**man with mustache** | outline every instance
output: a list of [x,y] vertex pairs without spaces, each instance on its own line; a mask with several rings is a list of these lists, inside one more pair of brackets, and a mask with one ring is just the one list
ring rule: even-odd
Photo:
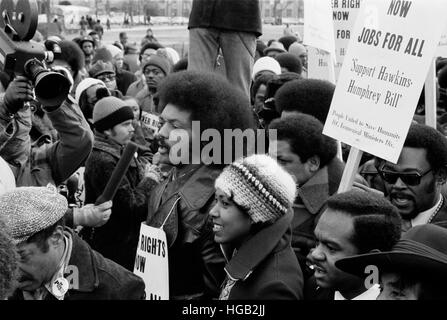
[[356,190],[334,195],[327,200],[327,208],[320,217],[314,232],[317,244],[308,256],[309,261],[315,271],[313,275],[306,284],[305,291],[305,300],[375,300],[379,294],[378,286],[368,283],[371,287],[366,287],[365,278],[371,272],[365,269],[365,277],[357,277],[342,271],[334,265],[340,259],[359,254],[364,254],[374,250],[387,251],[400,239],[401,220],[395,207],[382,196],[375,193]]
[[435,129],[422,124],[412,124],[410,128],[397,164],[382,160],[376,160],[377,170],[384,183],[386,194],[393,205],[397,207],[403,220],[403,232],[414,226],[430,223],[447,224],[447,201],[441,193],[441,189],[446,182],[447,174],[447,139]]
[[[213,227],[209,214],[214,200],[214,182],[223,169],[223,158],[225,151],[229,152],[232,144],[219,143],[220,150],[214,150],[215,155],[220,154],[219,161],[207,161],[207,157],[202,157],[202,152],[206,146],[201,138],[206,129],[211,129],[224,138],[224,129],[254,129],[254,121],[247,96],[222,77],[212,73],[188,71],[183,71],[169,75],[160,86],[158,91],[160,115],[160,126],[158,134],[159,147],[157,157],[161,163],[175,166],[165,180],[150,194],[147,224],[158,228],[162,226],[167,235],[169,264],[170,299],[176,300],[217,298],[219,287],[224,279],[224,258],[218,245],[214,242]],[[193,129],[195,125],[200,125],[199,131]],[[187,151],[179,154],[173,150]],[[179,133],[183,139],[177,140]],[[199,150],[195,150],[194,146],[199,146]]]
[[74,300],[143,299],[145,286],[142,279],[93,250],[72,229],[65,227],[64,217],[68,203],[64,197],[47,187],[20,187],[3,193],[0,197],[0,218],[5,221],[6,230],[10,233],[13,242],[16,246],[19,257],[18,266],[18,278],[17,288],[11,298],[21,300]]

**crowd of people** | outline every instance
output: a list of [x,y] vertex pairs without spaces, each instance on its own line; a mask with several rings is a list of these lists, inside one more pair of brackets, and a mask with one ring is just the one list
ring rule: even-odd
[[[94,30],[87,35],[87,23],[81,25],[80,36],[72,40],[54,36],[36,44],[47,50],[61,49],[47,68],[63,74],[70,82],[70,93],[60,105],[44,105],[35,99],[33,82],[28,77],[0,74],[0,299],[43,300],[144,299],[146,282],[133,273],[141,222],[164,230],[167,239],[169,263],[169,294],[171,300],[251,299],[294,300],[410,300],[447,299],[443,286],[447,270],[447,140],[443,122],[447,119],[447,60],[438,58],[438,128],[424,125],[424,106],[421,98],[397,164],[364,153],[351,191],[338,193],[349,146],[344,145],[341,154],[338,142],[322,133],[335,88],[332,82],[307,78],[307,50],[301,39],[290,33],[267,43],[261,42],[262,27],[258,0],[194,0],[189,23],[190,41],[188,55],[184,57],[158,41],[150,28],[139,45],[128,42],[126,31],[113,43],[103,43],[102,31]],[[138,147],[112,201],[98,202],[128,142],[137,143]],[[254,132],[254,140],[226,140],[222,139],[229,132]],[[265,145],[265,150],[253,150],[252,142]],[[219,55],[223,55],[224,67],[216,63]]]

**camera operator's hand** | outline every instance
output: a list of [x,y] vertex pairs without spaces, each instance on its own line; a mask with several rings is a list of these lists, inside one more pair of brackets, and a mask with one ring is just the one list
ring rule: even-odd
[[4,99],[4,103],[10,113],[15,113],[23,107],[24,103],[30,101],[34,100],[33,87],[31,81],[27,78],[23,76],[17,76],[9,85],[5,93]]
[[112,205],[112,201],[108,201],[98,205],[88,204],[80,208],[75,208],[73,212],[73,217],[74,225],[78,226],[93,227],[99,227],[105,224],[110,218]]

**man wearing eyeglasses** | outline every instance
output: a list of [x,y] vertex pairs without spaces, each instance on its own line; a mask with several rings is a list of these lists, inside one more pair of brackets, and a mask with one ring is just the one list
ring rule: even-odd
[[105,84],[111,95],[121,99],[124,95],[117,89],[116,76],[114,67],[111,62],[105,62],[99,59],[91,68],[89,72],[90,76],[93,78],[100,80]]
[[441,193],[442,186],[446,183],[447,173],[447,139],[435,129],[422,124],[412,124],[409,131],[397,164],[382,160],[378,161],[377,169],[385,185],[385,191],[388,198],[398,209],[403,219],[403,232],[414,226],[430,223],[443,224],[447,223],[447,200]]

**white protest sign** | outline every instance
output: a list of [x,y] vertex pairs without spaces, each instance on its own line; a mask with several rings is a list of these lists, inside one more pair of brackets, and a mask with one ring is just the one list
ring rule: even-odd
[[335,47],[336,59],[337,62],[335,66],[335,78],[337,79],[342,66],[348,45],[361,4],[362,0],[332,0],[333,17],[334,31]]
[[145,111],[142,111],[141,116],[141,120],[142,124],[151,129],[154,133],[154,134],[158,132],[159,126],[159,117],[156,115],[149,113]]
[[332,17],[333,14],[330,0],[304,0],[304,15],[305,19],[304,24],[304,31],[303,44],[324,50],[331,54],[335,62],[335,50],[334,35]]
[[438,47],[436,54],[436,56],[445,57],[447,57],[447,22],[444,29],[439,42]]
[[396,0],[364,0],[362,4],[341,71],[323,133],[359,149],[395,163],[400,155],[429,67],[435,53],[444,25],[444,16],[447,11],[447,0],[433,0],[429,2],[421,0],[406,1]]
[[143,279],[145,284],[146,300],[169,300],[169,275],[168,252],[168,247],[165,233],[162,229],[151,227],[142,222],[140,230],[140,234],[134,268],[134,274],[135,274]]
[[335,78],[333,64],[331,57],[329,53],[323,50],[316,48],[312,47],[308,47],[308,79],[314,79],[327,80],[335,84]]

